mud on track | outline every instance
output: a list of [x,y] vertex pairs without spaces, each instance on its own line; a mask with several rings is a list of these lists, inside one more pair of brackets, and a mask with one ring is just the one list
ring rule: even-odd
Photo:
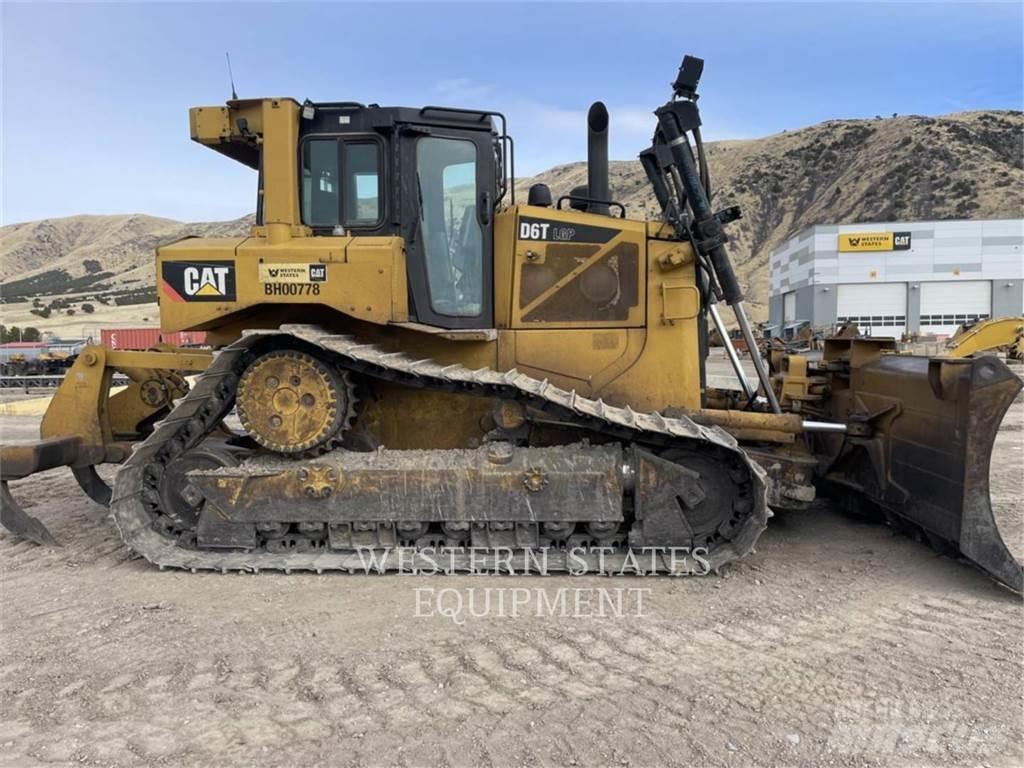
[[[150,765],[580,765],[755,764],[828,765],[1020,765],[1022,761],[1022,602],[975,571],[881,527],[845,518],[825,502],[808,512],[774,517],[756,553],[721,576],[696,579],[447,577],[184,574],[158,571],[128,555],[102,510],[81,495],[68,471],[57,470],[15,485],[14,491],[66,546],[44,550],[0,533],[2,632],[0,636],[0,763],[14,766],[43,764]],[[548,590],[622,586],[649,589],[643,618],[469,618],[462,627],[441,616],[415,617],[417,586],[459,589],[523,586]],[[1003,427],[993,474],[994,494],[1020,553],[1022,404],[1018,402]],[[6,434],[31,428],[29,423],[3,419]]]

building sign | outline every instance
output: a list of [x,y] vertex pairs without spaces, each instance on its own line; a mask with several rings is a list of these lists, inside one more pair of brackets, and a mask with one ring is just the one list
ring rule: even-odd
[[900,250],[909,250],[911,246],[911,232],[863,232],[865,233],[838,234],[838,251],[843,252],[870,252]]
[[893,250],[909,250],[911,246],[911,232],[895,232],[893,235]]

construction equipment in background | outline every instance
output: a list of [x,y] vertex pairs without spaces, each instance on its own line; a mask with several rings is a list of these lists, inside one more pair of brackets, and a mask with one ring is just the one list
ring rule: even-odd
[[[729,339],[733,348],[741,355],[749,353],[746,342],[741,331],[737,328],[728,330]],[[709,347],[725,347],[725,342],[717,329],[711,329],[709,333]],[[759,343],[763,343],[761,339],[758,339]]]
[[[247,238],[185,238],[157,250],[157,282],[163,331],[202,331],[216,351],[113,352],[90,346],[78,359],[43,420],[41,442],[2,448],[4,524],[39,542],[53,538],[9,497],[7,481],[66,464],[93,499],[106,503],[126,544],[158,566],[202,570],[359,570],[370,550],[377,568],[437,567],[433,555],[443,547],[450,568],[519,568],[542,555],[546,569],[618,569],[642,557],[645,571],[692,569],[695,560],[674,558],[682,550],[714,570],[750,552],[774,508],[807,508],[819,487],[858,496],[969,558],[1001,582],[1021,591],[1021,572],[997,533],[989,498],[987,465],[998,424],[1022,384],[1000,361],[896,357],[892,341],[849,339],[826,342],[821,362],[786,353],[752,357],[759,387],[748,382],[720,309],[727,304],[747,349],[758,350],[728,254],[725,227],[741,215],[736,206],[715,211],[696,97],[703,61],[686,56],[641,161],[662,210],[659,220],[630,220],[609,189],[607,154],[608,112],[599,101],[588,112],[588,186],[554,200],[546,185],[533,185],[525,204],[516,201],[512,144],[503,115],[492,111],[430,106],[421,109],[275,98],[238,100],[190,110],[192,139],[257,171],[257,224]],[[740,393],[709,389],[704,369],[711,327],[717,330],[740,383]],[[101,462],[122,462],[112,492],[94,471]],[[108,377],[118,370],[132,379],[128,389],[111,396]],[[201,372],[189,389],[183,374]],[[224,426],[234,412],[241,428]]]
[[953,357],[965,357],[984,352],[1004,351],[1009,359],[1024,362],[1024,317],[1009,317],[1007,318],[993,318],[971,324],[961,326],[947,344],[947,355]]

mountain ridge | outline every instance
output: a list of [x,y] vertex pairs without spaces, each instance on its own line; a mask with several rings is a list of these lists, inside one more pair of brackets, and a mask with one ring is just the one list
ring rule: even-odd
[[[753,317],[762,320],[767,313],[767,267],[770,251],[798,232],[814,224],[941,219],[1016,218],[1024,213],[1024,113],[1019,111],[976,110],[935,117],[912,115],[870,119],[832,120],[759,138],[707,143],[714,207],[741,206],[743,218],[729,226],[730,249],[740,281],[746,287]],[[0,226],[0,278],[4,299],[10,301],[65,292],[144,295],[154,286],[153,255],[157,245],[190,235],[213,237],[246,235],[255,221],[252,214],[224,222],[182,222],[144,214],[83,215]],[[612,197],[626,205],[630,218],[656,218],[660,212],[638,160],[610,162]],[[535,176],[516,181],[516,200],[524,202],[530,184],[547,183],[555,198],[586,182],[586,164],[577,162],[558,165]]]

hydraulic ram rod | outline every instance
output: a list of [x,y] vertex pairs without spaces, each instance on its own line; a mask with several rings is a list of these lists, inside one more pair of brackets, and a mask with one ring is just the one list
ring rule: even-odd
[[722,341],[727,354],[742,389],[749,401],[754,401],[757,393],[756,388],[752,388],[747,380],[739,357],[715,303],[711,303],[708,308],[709,313]]
[[710,263],[725,300],[734,310],[738,324],[750,351],[753,363],[768,402],[775,413],[782,413],[771,383],[767,368],[759,353],[743,303],[743,294],[725,249],[725,238],[721,223],[712,210],[685,132],[680,127],[676,111],[681,107],[693,111],[694,124],[699,125],[699,120],[696,116],[696,103],[692,102],[673,102],[656,111],[659,124],[684,188],[694,221],[693,225],[695,245],[706,247],[705,255]]

